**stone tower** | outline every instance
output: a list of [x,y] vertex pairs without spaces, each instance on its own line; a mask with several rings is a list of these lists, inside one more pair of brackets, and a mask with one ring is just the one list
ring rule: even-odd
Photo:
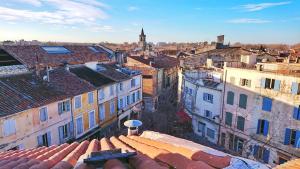
[[139,44],[138,42],[139,47],[143,50],[146,50],[146,43],[147,45],[146,40],[146,34],[145,36],[144,31],[142,27],[141,34],[139,36]]

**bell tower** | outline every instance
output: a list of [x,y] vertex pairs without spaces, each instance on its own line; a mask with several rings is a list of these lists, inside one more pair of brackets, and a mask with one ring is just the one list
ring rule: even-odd
[[144,31],[142,27],[141,34],[139,36],[139,44],[138,42],[139,47],[143,49],[144,50],[146,50],[146,34],[145,36]]

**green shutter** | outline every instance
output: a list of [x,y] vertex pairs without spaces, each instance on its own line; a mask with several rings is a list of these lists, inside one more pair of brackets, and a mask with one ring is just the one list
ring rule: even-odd
[[240,94],[239,107],[245,109],[247,108],[247,95],[244,94]]
[[227,125],[232,126],[232,113],[228,112],[226,112],[225,123]]

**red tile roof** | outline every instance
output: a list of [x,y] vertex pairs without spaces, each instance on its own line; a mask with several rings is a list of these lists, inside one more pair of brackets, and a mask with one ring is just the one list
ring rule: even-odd
[[0,46],[0,47],[12,56],[16,58],[16,59],[30,68],[36,67],[35,66],[37,62],[43,66],[51,66],[55,67],[63,64],[66,62],[69,64],[77,64],[94,61],[101,61],[101,62],[109,60],[110,54],[98,46],[94,46],[100,52],[95,52],[88,47],[90,46],[76,45],[64,45],[64,47],[70,51],[72,52],[65,54],[51,54],[47,53],[43,48],[42,50],[42,46],[34,45],[9,45],[5,46]]
[[158,55],[160,56],[145,58],[142,56],[127,56],[135,60],[145,64],[149,66],[151,61],[151,66],[155,68],[170,68],[175,67],[179,65],[179,61],[175,58],[167,56],[168,55]]
[[104,165],[104,169],[125,169],[129,165],[137,169],[166,169],[170,167],[180,169],[207,169],[224,168],[230,165],[231,156],[219,156],[207,153],[201,150],[194,151],[194,150],[181,146],[176,145],[143,137],[143,135],[139,136],[129,136],[127,137],[122,135],[118,138],[113,136],[110,139],[104,138],[100,140],[84,141],[80,144],[76,142],[69,144],[63,144],[59,146],[43,147],[37,148],[35,149],[11,151],[0,153],[0,163],[1,169],[9,169],[13,168],[18,169],[47,169],[51,168],[56,169],[68,169],[72,168],[79,169],[88,169],[94,167],[86,165],[83,161],[92,152],[104,150],[111,150],[119,148],[124,152],[132,152],[137,151],[137,155],[129,158],[128,164],[122,162],[116,159],[108,160]]

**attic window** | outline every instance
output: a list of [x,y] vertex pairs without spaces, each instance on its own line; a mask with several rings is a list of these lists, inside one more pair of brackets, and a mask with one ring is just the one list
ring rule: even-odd
[[66,54],[71,53],[71,51],[62,46],[43,46],[42,49],[43,49],[49,54]]
[[88,48],[94,52],[96,53],[101,52],[93,46],[89,46]]

